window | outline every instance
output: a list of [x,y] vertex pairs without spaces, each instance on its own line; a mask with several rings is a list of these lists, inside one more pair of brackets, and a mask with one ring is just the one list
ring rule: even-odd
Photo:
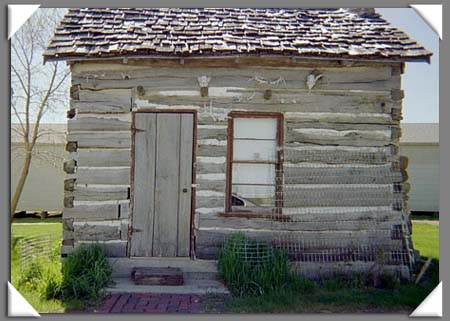
[[283,125],[283,114],[275,113],[243,112],[232,112],[229,117],[228,132],[227,187],[227,196],[226,213],[251,213],[260,214],[271,213],[282,207],[282,159]]

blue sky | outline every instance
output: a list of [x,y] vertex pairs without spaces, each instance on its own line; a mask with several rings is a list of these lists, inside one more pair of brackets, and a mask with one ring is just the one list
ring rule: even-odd
[[382,14],[383,18],[398,28],[405,32],[413,39],[433,53],[431,60],[431,64],[423,63],[407,63],[405,72],[402,78],[402,86],[405,93],[405,97],[403,101],[403,122],[439,122],[439,37],[412,8],[380,8],[376,10]]

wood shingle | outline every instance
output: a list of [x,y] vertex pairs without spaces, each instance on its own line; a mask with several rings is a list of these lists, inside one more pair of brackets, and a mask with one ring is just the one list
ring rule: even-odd
[[230,8],[158,8],[154,9],[130,8],[74,8],[69,10],[60,24],[44,55],[45,60],[98,58],[147,55],[175,57],[192,56],[270,55],[283,55],[303,57],[350,58],[403,61],[429,61],[432,54],[379,16],[373,9],[272,9]]

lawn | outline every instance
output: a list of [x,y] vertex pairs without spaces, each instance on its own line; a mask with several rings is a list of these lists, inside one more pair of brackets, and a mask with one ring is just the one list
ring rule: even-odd
[[46,300],[40,297],[39,293],[19,286],[19,280],[21,273],[19,255],[18,240],[23,237],[40,234],[50,234],[54,248],[61,242],[62,236],[62,226],[61,219],[43,219],[26,219],[16,219],[11,227],[11,282],[36,310],[41,313],[56,312],[64,312],[65,308],[63,303],[59,300]]
[[413,231],[412,236],[413,242],[415,249],[419,250],[421,256],[427,257],[431,257],[439,259],[439,226],[428,223],[415,221],[413,224]]
[[[236,298],[229,300],[227,309],[239,313],[255,313],[270,312],[274,313],[327,312],[337,313],[342,312],[409,312],[422,301],[433,288],[438,274],[438,261],[434,261],[435,265],[430,268],[427,279],[422,286],[415,286],[410,284],[404,285],[399,288],[392,290],[369,288],[347,288],[338,286],[318,287],[312,292],[307,294],[289,293],[280,293],[268,297],[246,298],[242,299]],[[59,243],[62,237],[62,225],[60,219],[16,219],[11,228],[11,278],[12,284],[16,286],[20,275],[19,258],[17,243],[18,237],[40,234],[50,234],[54,243]],[[413,240],[415,248],[420,251],[421,256],[439,259],[439,227],[428,223],[420,222],[413,222]],[[63,302],[59,300],[46,300],[40,297],[36,292],[19,289],[22,294],[38,312],[63,312],[66,308]]]
[[415,309],[432,290],[426,287],[420,287],[412,285],[404,285],[399,288],[391,290],[387,289],[365,288],[353,288],[346,286],[336,289],[329,289],[317,286],[314,290],[307,293],[277,293],[265,296],[249,298],[234,298],[227,303],[227,307],[234,313],[360,313],[364,312],[373,313],[402,313],[409,314]]
[[257,297],[234,298],[227,301],[227,308],[235,313],[314,313],[318,312],[333,313],[391,312],[411,313],[435,287],[439,280],[439,226],[423,222],[413,222],[413,241],[415,249],[419,251],[423,258],[432,257],[433,261],[420,284],[406,283],[394,289],[381,289],[370,287],[354,287],[331,280],[328,285],[318,285],[311,291],[307,293],[278,293]]
[[23,236],[27,236],[41,234],[50,234],[53,240],[57,241],[61,241],[62,237],[62,223],[58,222],[54,223],[55,222],[44,223],[38,222],[40,223],[31,223],[25,222],[23,223],[13,223],[11,229],[11,237],[13,238]]

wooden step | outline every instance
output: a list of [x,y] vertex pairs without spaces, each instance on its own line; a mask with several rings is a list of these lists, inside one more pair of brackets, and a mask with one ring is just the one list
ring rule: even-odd
[[136,285],[183,285],[184,282],[183,277],[183,273],[180,268],[166,267],[136,267],[132,269],[131,277],[133,281]]

